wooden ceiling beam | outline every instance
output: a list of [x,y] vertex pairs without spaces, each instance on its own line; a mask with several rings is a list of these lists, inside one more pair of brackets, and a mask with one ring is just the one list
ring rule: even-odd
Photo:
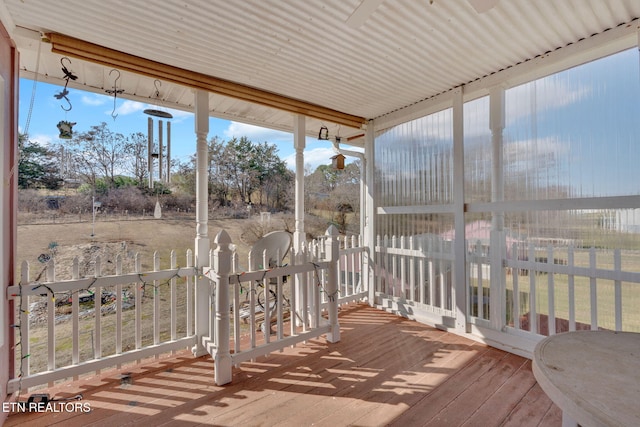
[[115,50],[57,33],[46,34],[52,45],[52,52],[119,69],[178,84],[215,93],[258,104],[354,128],[362,128],[366,122],[365,118],[352,115],[296,99],[200,73],[161,63]]

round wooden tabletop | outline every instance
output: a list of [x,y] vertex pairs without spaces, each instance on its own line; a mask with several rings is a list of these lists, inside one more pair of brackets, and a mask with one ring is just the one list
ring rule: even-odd
[[563,411],[563,426],[569,418],[584,427],[593,426],[640,426],[640,334],[627,332],[597,331],[577,331],[554,335],[543,339],[535,348],[532,368],[535,378],[545,392]]

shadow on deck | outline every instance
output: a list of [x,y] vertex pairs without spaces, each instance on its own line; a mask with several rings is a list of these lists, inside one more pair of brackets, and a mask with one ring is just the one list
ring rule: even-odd
[[[45,391],[58,399],[82,393],[86,411],[79,410],[67,412],[72,406],[60,404],[53,408],[62,412],[34,413],[12,413],[4,426],[50,425],[79,426],[97,425],[116,426],[126,425],[183,426],[211,425],[224,426],[280,425],[285,426],[320,425],[333,427],[346,425],[369,426],[395,425],[402,426],[499,426],[561,426],[561,412],[546,396],[534,380],[529,360],[361,304],[343,307],[340,314],[341,342],[332,345],[322,339],[314,340],[234,369],[233,383],[220,387],[215,385],[211,357],[194,358],[187,352],[62,384]],[[123,373],[130,373],[130,378],[123,378]]]

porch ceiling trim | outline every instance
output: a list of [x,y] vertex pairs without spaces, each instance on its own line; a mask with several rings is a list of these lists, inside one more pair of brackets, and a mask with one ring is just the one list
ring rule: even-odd
[[157,62],[115,50],[57,33],[51,33],[46,35],[52,44],[52,52],[63,55],[72,56],[80,59],[174,83],[219,94],[297,114],[301,114],[310,117],[354,128],[362,128],[366,122],[365,118],[345,113],[310,103],[225,80],[204,74]]

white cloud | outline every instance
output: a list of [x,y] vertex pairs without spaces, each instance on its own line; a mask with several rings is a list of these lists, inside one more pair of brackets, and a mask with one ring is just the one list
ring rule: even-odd
[[[592,93],[591,87],[577,84],[570,84],[566,80],[555,79],[551,77],[512,88],[507,91],[506,102],[508,126],[512,125],[517,120],[532,114],[533,110],[551,112],[581,101]],[[452,124],[453,116],[447,109],[425,117],[420,118],[408,124],[393,129],[393,137],[410,145],[414,144],[411,138],[426,138],[435,141],[452,139]],[[467,108],[465,112],[465,121],[468,125],[465,129],[465,139],[491,137],[491,132],[489,126],[489,98],[482,98],[473,102],[473,108]]]
[[[327,165],[331,163],[331,157],[336,154],[334,150],[330,148],[316,148],[304,151],[304,167],[314,171],[319,165]],[[296,154],[294,153],[284,158],[288,168],[295,171],[296,163]]]
[[[136,101],[126,100],[115,110],[116,114],[121,115],[126,115],[135,113],[143,111],[146,107],[146,104],[141,103]],[[111,115],[112,111],[108,111],[107,114]]]
[[81,100],[82,104],[89,106],[99,106],[104,105],[107,101],[107,97],[100,95],[94,94],[90,94],[88,95],[82,95]]
[[536,108],[541,111],[548,111],[558,109],[576,103],[591,94],[592,90],[591,87],[575,85],[575,87],[569,85],[568,82],[551,78],[544,79],[519,86],[511,89],[507,101],[507,106],[509,113],[509,119],[513,121],[519,118],[531,114],[532,108]]
[[[186,118],[193,117],[193,113],[180,110],[177,110],[168,108],[166,109],[173,117],[172,122],[181,122],[185,120]],[[144,108],[158,108],[151,105],[148,105]]]
[[[115,113],[119,115],[128,115],[142,112],[147,109],[154,109],[168,112],[173,115],[173,122],[180,122],[193,115],[192,113],[179,110],[171,109],[160,106],[129,100],[125,100],[117,107]],[[104,113],[111,116],[113,110],[109,110]]]
[[50,146],[53,142],[58,140],[58,135],[42,134],[35,134],[33,135],[29,135],[29,141],[36,142],[40,145],[46,146]]
[[273,144],[277,144],[287,142],[293,145],[293,134],[277,130],[236,122],[231,122],[227,129],[224,132],[224,137],[229,138],[237,137],[236,138],[246,137],[253,142],[257,143],[268,142]]

